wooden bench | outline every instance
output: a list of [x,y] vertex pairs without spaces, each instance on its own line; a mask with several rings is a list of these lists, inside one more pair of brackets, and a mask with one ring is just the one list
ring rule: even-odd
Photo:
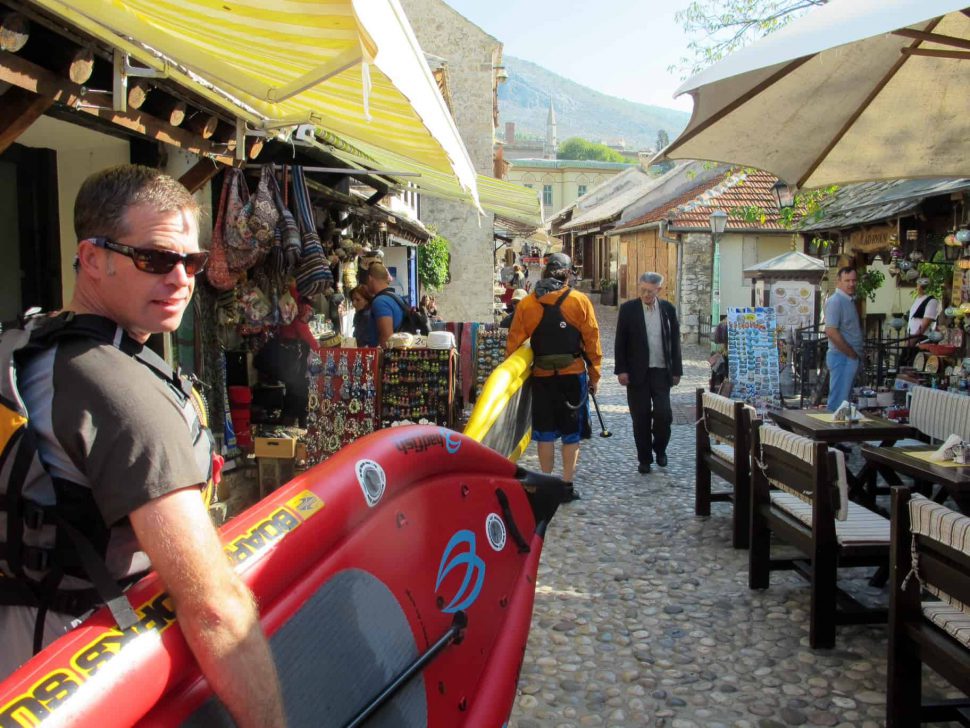
[[[952,434],[960,435],[964,440],[970,440],[970,397],[942,390],[933,389],[923,386],[914,386],[909,392],[909,424],[920,432],[928,442],[943,441]],[[917,440],[900,441],[896,446],[904,446],[908,444],[924,444]]]
[[[970,656],[970,518],[918,495],[910,495],[908,488],[896,487],[892,495],[892,540],[887,702],[887,727],[906,728],[930,721],[957,721],[970,726]],[[922,664],[927,665],[964,693],[964,699],[922,702]],[[924,592],[931,600],[921,599]]]
[[[836,625],[877,623],[886,621],[887,609],[866,608],[838,587],[838,568],[889,565],[890,520],[848,501],[843,454],[825,445],[753,419],[751,425],[751,532],[749,558],[749,588],[768,589],[771,570],[794,569],[807,578],[811,586],[809,642],[812,648],[834,647]],[[805,556],[793,559],[771,559],[771,536],[792,545]]]
[[[710,516],[712,502],[733,502],[732,543],[734,548],[747,548],[749,537],[750,460],[748,412],[752,410],[742,403],[701,389],[696,389],[696,410],[697,414],[695,456],[695,516]],[[712,492],[712,474],[718,475],[733,486],[731,490]]]

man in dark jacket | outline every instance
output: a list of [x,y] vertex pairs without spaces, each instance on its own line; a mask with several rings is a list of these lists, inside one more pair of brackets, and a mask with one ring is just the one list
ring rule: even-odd
[[682,375],[682,364],[679,326],[674,305],[657,297],[665,279],[660,273],[648,272],[640,276],[638,283],[638,298],[624,303],[619,309],[615,342],[615,373],[621,386],[627,387],[627,398],[632,420],[640,473],[649,473],[654,456],[658,465],[664,468],[667,464],[666,448],[670,438],[672,418],[670,399],[670,388],[678,384]]

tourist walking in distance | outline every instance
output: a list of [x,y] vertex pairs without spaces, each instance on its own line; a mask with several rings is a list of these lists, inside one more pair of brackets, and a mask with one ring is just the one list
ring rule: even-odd
[[665,278],[657,272],[646,272],[640,276],[638,283],[638,298],[626,302],[619,308],[615,341],[615,371],[620,385],[626,387],[638,459],[638,473],[649,474],[653,461],[663,468],[667,465],[666,449],[671,435],[672,413],[669,390],[678,384],[683,373],[679,324],[674,306],[659,297]]

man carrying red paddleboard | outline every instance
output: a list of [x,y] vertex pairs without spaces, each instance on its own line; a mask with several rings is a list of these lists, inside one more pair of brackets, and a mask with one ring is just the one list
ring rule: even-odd
[[598,325],[592,303],[584,294],[569,287],[568,283],[571,272],[571,259],[561,252],[549,256],[541,279],[531,294],[523,298],[516,309],[507,340],[507,355],[511,355],[525,340],[530,338],[534,356],[532,384],[533,388],[533,437],[536,441],[541,470],[552,474],[555,458],[555,441],[562,439],[562,479],[567,482],[567,500],[579,498],[573,487],[581,440],[589,425],[588,395],[595,392],[599,380],[602,355]]
[[200,493],[213,471],[211,440],[195,410],[191,386],[145,346],[150,334],[177,330],[209,255],[199,250],[198,204],[179,182],[148,167],[125,165],[91,175],[83,184],[76,199],[77,277],[73,300],[59,316],[31,318],[25,328],[5,331],[0,353],[9,354],[9,346],[18,345],[18,357],[7,356],[3,363],[14,370],[29,422],[15,449],[30,440],[44,467],[23,468],[16,477],[4,466],[0,505],[17,526],[0,534],[0,680],[102,604],[107,603],[122,629],[131,625],[134,614],[117,584],[131,583],[152,568],[158,573],[175,607],[179,626],[207,681],[240,726],[281,726],[285,723],[277,675],[251,593],[229,565]]

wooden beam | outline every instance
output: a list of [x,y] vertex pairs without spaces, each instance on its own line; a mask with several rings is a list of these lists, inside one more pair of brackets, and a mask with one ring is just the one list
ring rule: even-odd
[[148,97],[152,89],[147,81],[139,79],[129,85],[128,91],[127,102],[128,107],[134,109],[141,109]]
[[0,153],[2,153],[53,104],[53,100],[14,86],[0,96]]
[[942,50],[918,48],[902,48],[901,53],[906,56],[917,56],[943,58],[961,60],[970,60],[970,51],[960,51]]
[[160,88],[155,88],[148,96],[141,108],[145,112],[162,120],[176,127],[181,126],[186,118],[187,107],[186,103],[163,92]]
[[30,25],[28,19],[18,12],[7,12],[0,16],[0,51],[17,52],[22,49],[29,39],[30,31]]
[[203,111],[198,111],[186,121],[184,122],[184,126],[190,131],[201,136],[204,139],[210,139],[214,134],[218,126],[219,120],[215,115],[207,113]]
[[264,138],[260,137],[253,137],[247,145],[247,158],[254,160],[260,155],[264,146]]
[[110,93],[89,92],[84,88],[59,77],[54,73],[10,53],[0,52],[0,82],[5,82],[47,98],[77,111],[95,116],[135,133],[232,166],[242,166],[233,157],[216,150],[211,144],[186,130],[174,127],[146,114],[135,111],[114,112]]
[[85,48],[66,49],[61,60],[61,66],[64,70],[65,75],[74,83],[81,85],[87,82],[93,73],[95,62],[94,54],[92,48]]
[[963,38],[935,33],[904,28],[892,32],[892,34],[917,40],[960,48],[966,50],[970,50],[970,39]]
[[204,158],[197,163],[179,178],[179,182],[185,186],[191,193],[195,193],[225,168],[225,166]]

